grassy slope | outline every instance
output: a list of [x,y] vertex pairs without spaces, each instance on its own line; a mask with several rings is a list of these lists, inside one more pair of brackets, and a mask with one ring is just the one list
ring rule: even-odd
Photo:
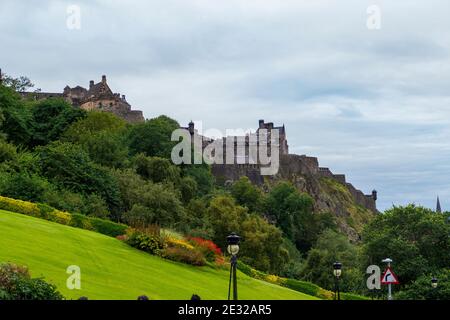
[[[218,270],[208,267],[196,267],[175,263],[155,257],[134,249],[115,239],[97,233],[65,226],[35,218],[0,210],[0,261],[28,265],[33,277],[44,276],[47,281],[54,283],[67,298],[76,298],[87,295],[90,299],[136,299],[138,295],[146,294],[152,299],[189,299],[193,293],[199,294],[203,299],[225,299],[227,294],[229,273],[225,270]],[[238,276],[239,299],[316,299],[313,297],[268,283],[250,278],[240,272]],[[78,265],[81,269],[81,290],[68,290],[65,285],[68,275],[65,269],[70,265]]]

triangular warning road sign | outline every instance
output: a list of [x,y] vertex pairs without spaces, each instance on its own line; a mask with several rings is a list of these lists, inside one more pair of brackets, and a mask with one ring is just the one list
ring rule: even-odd
[[397,277],[393,272],[389,266],[385,271],[381,278],[381,283],[384,284],[399,284],[399,282]]

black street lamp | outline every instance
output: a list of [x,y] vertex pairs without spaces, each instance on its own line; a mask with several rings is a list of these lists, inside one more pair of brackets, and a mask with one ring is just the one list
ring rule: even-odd
[[333,273],[335,277],[335,298],[334,298],[336,301],[336,297],[337,295],[337,300],[340,300],[340,295],[339,280],[341,276],[342,272],[342,265],[340,262],[336,262],[334,263],[333,264]]
[[228,242],[227,250],[230,255],[231,253],[231,255],[230,277],[229,281],[228,300],[230,300],[231,287],[232,281],[233,283],[233,300],[238,300],[237,287],[237,278],[236,274],[237,270],[237,255],[239,251],[239,246],[240,238],[237,234],[233,232],[227,238],[227,244]]
[[431,279],[431,284],[432,288],[436,289],[438,285],[438,279],[434,277]]

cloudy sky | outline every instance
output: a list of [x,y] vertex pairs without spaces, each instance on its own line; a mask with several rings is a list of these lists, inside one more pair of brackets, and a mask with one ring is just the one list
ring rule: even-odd
[[[189,120],[202,121],[204,128],[255,128],[259,118],[286,125],[291,152],[319,157],[320,165],[330,167],[334,173],[345,173],[350,182],[368,194],[375,187],[379,192],[378,209],[413,202],[434,208],[438,193],[444,208],[450,209],[450,39],[450,2],[446,0],[349,1],[295,0],[231,0],[91,1],[24,1],[0,0],[0,69],[13,76],[26,75],[43,91],[62,92],[63,86],[88,85],[90,79],[100,81],[102,74],[106,74],[113,91],[123,93],[135,108],[143,110],[147,119],[164,113],[185,125]],[[367,13],[367,8],[375,4],[381,11],[380,29],[368,29],[367,20],[377,16]],[[68,7],[75,5],[80,9],[80,29],[73,28],[73,14],[67,12]]]

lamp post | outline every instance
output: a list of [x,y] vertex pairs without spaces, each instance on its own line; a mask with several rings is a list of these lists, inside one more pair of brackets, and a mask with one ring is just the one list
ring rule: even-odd
[[333,263],[333,273],[335,277],[335,301],[336,299],[336,294],[337,296],[337,300],[340,300],[340,295],[339,280],[341,276],[342,272],[342,265],[340,262],[337,262]]
[[431,280],[431,285],[435,290],[437,287],[437,280],[434,276]]
[[228,242],[227,250],[230,255],[231,253],[231,255],[230,277],[229,281],[228,300],[230,300],[231,286],[233,282],[233,300],[238,300],[237,287],[237,278],[236,274],[237,270],[237,255],[239,251],[239,246],[240,238],[237,234],[233,232],[227,238],[227,244]]
[[[389,283],[388,286],[388,300],[393,300],[392,294],[392,290],[391,283]],[[392,264],[393,260],[389,258],[385,258],[387,259],[383,259],[382,262],[387,263],[387,267],[390,268],[391,266],[391,262]]]

